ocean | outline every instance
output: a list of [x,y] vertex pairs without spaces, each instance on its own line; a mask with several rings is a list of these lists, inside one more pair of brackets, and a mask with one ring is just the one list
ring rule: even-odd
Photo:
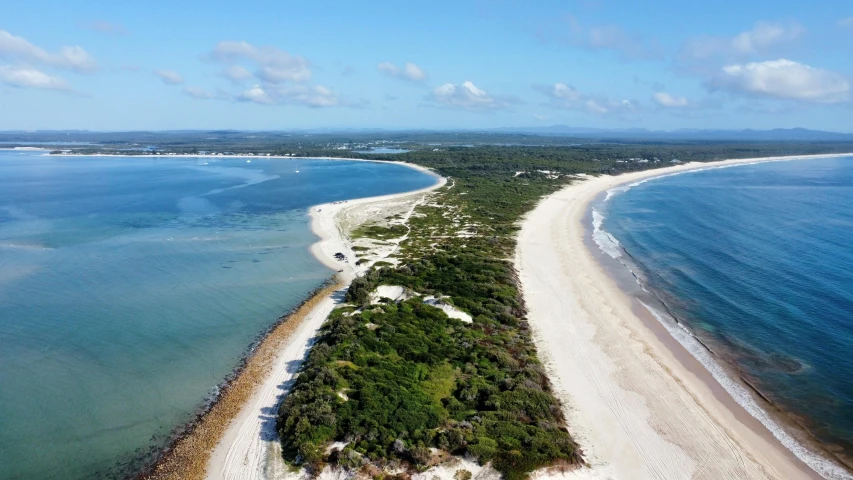
[[150,453],[163,446],[172,430],[188,421],[233,370],[256,337],[323,283],[332,273],[311,256],[308,249],[316,239],[310,230],[307,208],[318,203],[411,191],[435,184],[435,177],[400,165],[325,159],[134,157],[50,157],[39,151],[0,150],[0,479],[88,479],[121,477],[137,469]]
[[[679,341],[701,361],[732,395],[802,459],[829,478],[849,478],[836,464],[853,465],[853,157],[773,162],[704,170],[662,177],[615,189],[593,205],[594,238],[603,251],[627,266],[638,279],[641,300]],[[754,388],[766,401],[749,392]]]

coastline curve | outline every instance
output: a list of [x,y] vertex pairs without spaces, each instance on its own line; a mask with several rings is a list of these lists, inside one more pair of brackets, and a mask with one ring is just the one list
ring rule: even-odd
[[804,450],[791,452],[725,391],[707,369],[667,332],[647,322],[629,297],[622,292],[606,274],[586,242],[589,230],[607,236],[600,228],[601,217],[587,225],[591,201],[603,194],[609,197],[650,179],[705,169],[720,168],[764,162],[843,156],[831,155],[762,158],[688,164],[609,177],[599,177],[576,183],[546,198],[523,222],[516,259],[536,341],[549,370],[549,375],[564,400],[569,425],[589,456],[594,471],[602,477],[631,478],[672,478],[733,476],[739,478],[819,478],[817,469],[828,478],[850,478],[841,467],[832,468],[803,454]]
[[240,412],[236,414],[214,449],[210,451],[204,479],[245,479],[264,478],[284,473],[286,467],[281,459],[280,446],[274,427],[274,419],[279,404],[296,375],[313,342],[317,332],[333,309],[340,304],[351,281],[367,269],[348,263],[342,264],[335,257],[335,253],[346,252],[349,258],[354,258],[354,254],[344,232],[337,223],[339,216],[348,209],[365,205],[378,206],[407,197],[425,195],[445,185],[448,180],[423,167],[403,162],[375,161],[402,165],[436,177],[436,183],[423,189],[395,194],[353,199],[340,202],[320,204],[309,208],[312,232],[320,238],[311,247],[311,253],[319,261],[332,270],[338,270],[336,277],[338,282],[333,291],[323,293],[316,303],[304,316],[294,332],[275,354],[270,371],[255,388],[255,392],[245,403]]
[[[347,268],[332,275],[332,280],[279,321],[259,338],[240,368],[218,388],[220,393],[191,424],[180,427],[160,459],[138,478],[147,479],[264,478],[273,470],[282,471],[284,462],[267,462],[278,457],[279,444],[275,430],[275,417],[278,404],[298,372],[300,363],[306,356],[319,329],[333,309],[341,303],[349,284],[363,269]],[[336,218],[343,210],[360,205],[377,205],[415,195],[425,195],[445,185],[448,180],[424,167],[404,162],[326,157],[304,157],[318,159],[390,163],[412,168],[435,178],[435,184],[421,189],[394,194],[360,198],[311,206],[305,212],[311,216],[311,230],[318,238],[310,247],[311,254],[322,264],[333,271],[341,269],[333,254],[341,249],[349,251],[344,233],[336,226]],[[303,157],[271,157],[266,158],[299,159]]]

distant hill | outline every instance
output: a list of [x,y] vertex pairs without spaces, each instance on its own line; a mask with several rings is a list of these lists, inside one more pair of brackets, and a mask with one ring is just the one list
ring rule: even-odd
[[580,142],[595,141],[666,141],[677,142],[682,141],[805,142],[853,142],[853,134],[813,130],[803,128],[760,130],[681,129],[669,131],[651,130],[642,128],[606,129],[554,125],[539,127],[509,127],[489,129],[457,129],[453,130],[352,128],[296,129],[274,131],[208,130],[126,131],[103,132],[79,130],[0,131],[0,145],[12,143],[91,143],[104,145],[203,142],[212,144],[235,142],[293,142],[312,135],[317,140],[324,138],[331,142],[362,141],[379,138],[397,141],[450,142],[512,144],[545,142],[531,137],[542,137],[554,139],[551,143],[566,143],[575,139]]
[[598,138],[679,140],[728,140],[751,141],[849,141],[853,140],[853,134],[805,129],[801,128],[762,130],[747,129],[743,130],[681,129],[670,131],[650,130],[642,128],[616,129],[602,129],[583,127],[573,127],[561,125],[538,127],[502,128],[490,130],[495,132],[506,133],[522,133],[549,136],[591,137]]

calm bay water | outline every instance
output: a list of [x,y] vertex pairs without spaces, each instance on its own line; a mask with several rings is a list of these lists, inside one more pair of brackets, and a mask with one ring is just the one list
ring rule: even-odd
[[853,158],[839,158],[769,163],[701,171],[654,179],[618,193],[596,208],[605,216],[600,228],[615,237],[628,264],[637,270],[645,286],[697,337],[715,351],[717,360],[729,365],[848,463],[853,457]]
[[171,158],[47,157],[38,152],[0,150],[0,479],[107,478],[123,475],[141,455],[161,444],[174,427],[183,424],[232,370],[256,336],[306,297],[331,274],[308,253],[314,238],[305,209],[317,203],[410,191],[436,183],[433,177],[399,165],[315,159],[307,160]]

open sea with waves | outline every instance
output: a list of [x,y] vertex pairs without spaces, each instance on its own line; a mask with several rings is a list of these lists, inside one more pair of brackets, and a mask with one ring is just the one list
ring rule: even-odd
[[[853,466],[853,157],[772,162],[725,168],[715,168],[657,178],[608,192],[607,199],[594,204],[594,238],[601,248],[633,270],[642,286],[656,303],[649,306],[675,337],[701,360],[732,395],[788,446],[829,478],[851,478],[819,457]],[[829,451],[816,454],[798,451],[803,427]],[[750,399],[750,384],[785,415],[768,415],[767,403]]]
[[204,158],[161,157],[50,157],[40,151],[0,150],[0,479],[83,479],[120,477],[137,468],[145,455],[164,444],[172,430],[190,420],[216,387],[231,373],[255,338],[323,283],[332,273],[311,256],[308,248],[316,239],[310,230],[307,208],[318,203],[411,191],[435,184],[435,177],[400,165],[324,159]]

